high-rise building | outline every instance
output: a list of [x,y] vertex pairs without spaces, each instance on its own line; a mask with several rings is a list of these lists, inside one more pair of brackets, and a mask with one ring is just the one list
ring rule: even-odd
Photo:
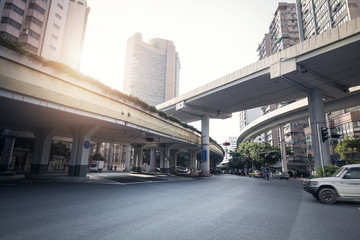
[[[279,2],[269,27],[269,32],[265,36],[261,44],[259,44],[257,51],[260,60],[296,44],[299,42],[299,33],[297,19],[296,3]],[[286,145],[291,147],[293,150],[293,156],[288,158],[289,162],[288,165],[289,169],[294,169],[308,166],[307,165],[306,158],[306,143],[304,131],[303,129],[308,126],[307,119],[295,122],[284,125],[284,132]],[[274,146],[280,145],[280,137],[279,128],[275,128],[264,133],[264,140]],[[287,104],[286,101],[282,103],[277,103],[262,107],[263,114],[266,114],[274,110]]]
[[[304,41],[312,37],[312,36],[320,34],[328,30],[360,16],[360,0],[296,0],[300,40]],[[328,128],[329,138],[328,140],[331,160],[334,164],[339,160],[339,155],[333,152],[338,142],[346,137],[351,138],[360,137],[360,106],[359,106],[332,112],[326,113],[326,124]],[[309,156],[313,155],[311,132],[311,128],[309,127],[305,129],[307,152]],[[338,134],[341,138],[334,138],[332,137],[334,133]]]
[[327,30],[338,26],[348,21],[360,16],[360,0],[296,0],[297,7],[298,23],[300,31],[299,32],[300,40],[303,41],[307,39],[311,38],[311,36],[320,34]]
[[25,48],[29,51],[46,59],[61,62],[77,69],[79,68],[88,15],[90,9],[87,5],[86,0],[0,0],[0,15],[1,19],[0,28],[0,35],[9,39],[23,43]]
[[172,41],[156,38],[151,40],[147,43],[143,42],[142,37],[140,33],[135,33],[132,37],[128,39],[127,46],[125,67],[124,76],[123,89],[124,93],[137,97],[147,103],[153,105],[157,105],[173,98],[179,95],[179,79],[180,63],[178,54]]
[[269,27],[269,31],[264,37],[263,41],[259,45],[257,50],[258,52],[259,59],[262,59],[266,57],[276,53],[293,45],[299,42],[299,36],[295,3],[280,2],[276,10],[272,19]]
[[[241,111],[239,113],[240,131],[246,127],[249,124],[258,118],[262,116],[262,111],[260,107],[256,108]],[[263,136],[261,134],[254,139],[254,141],[259,142],[263,142],[264,140]]]

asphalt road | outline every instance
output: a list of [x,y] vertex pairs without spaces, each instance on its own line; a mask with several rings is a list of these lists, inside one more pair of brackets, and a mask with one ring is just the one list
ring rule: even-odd
[[[172,239],[274,239],[278,240],[299,239],[334,239],[360,240],[360,204],[340,202],[334,205],[324,205],[302,190],[302,180],[267,180],[227,175],[219,175],[212,178],[199,178],[155,176],[130,176],[101,174],[91,176],[91,181],[79,182],[71,182],[44,180],[14,180],[0,181],[0,240],[15,239],[73,239],[97,239]],[[122,180],[130,177],[141,178],[135,181]]]

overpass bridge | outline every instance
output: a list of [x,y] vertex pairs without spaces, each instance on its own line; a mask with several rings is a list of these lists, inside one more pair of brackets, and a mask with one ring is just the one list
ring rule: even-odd
[[[260,117],[249,124],[245,128],[241,130],[237,141],[240,143],[257,136],[260,134],[272,129],[276,127],[290,122],[294,122],[298,120],[309,118],[308,100],[305,98],[275,110],[267,114]],[[352,107],[359,106],[360,102],[360,90],[355,90],[357,91],[352,92],[346,97],[327,102],[324,103],[324,108],[326,113],[344,109]]]
[[[125,160],[126,170],[130,170],[130,146],[134,148],[134,157],[133,170],[138,171],[142,170],[143,149],[148,148],[160,150],[160,165],[163,171],[168,171],[170,167],[174,170],[178,151],[190,152],[190,169],[195,172],[195,162],[201,151],[201,137],[200,133],[183,125],[160,116],[154,107],[152,108],[108,87],[93,79],[47,66],[51,63],[46,64],[4,47],[0,45],[0,128],[6,136],[5,146],[0,163],[0,172],[7,171],[10,163],[14,138],[18,136],[25,136],[36,139],[29,173],[34,174],[47,173],[51,140],[55,137],[68,139],[72,143],[71,156],[69,167],[69,175],[82,177],[86,175],[88,166],[89,148],[90,143],[99,142],[104,142],[120,144],[125,146]],[[222,147],[217,144],[211,143],[209,162],[212,161],[214,165],[222,160],[224,153]],[[150,167],[155,171],[155,162],[153,158]]]
[[360,18],[356,18],[341,25],[284,50],[278,53],[233,72],[225,76],[157,106],[157,108],[186,122],[201,120],[204,126],[208,126],[210,118],[224,119],[230,117],[232,113],[244,110],[289,100],[308,98],[308,107],[311,125],[314,153],[315,166],[331,163],[328,149],[321,139],[320,128],[326,126],[324,103],[347,97],[349,93],[349,88],[359,85],[360,67]]

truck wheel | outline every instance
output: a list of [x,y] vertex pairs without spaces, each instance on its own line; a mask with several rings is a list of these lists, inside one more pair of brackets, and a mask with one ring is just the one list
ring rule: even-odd
[[324,188],[320,190],[318,196],[320,201],[325,204],[334,204],[336,201],[336,191],[335,193],[334,189],[328,188]]

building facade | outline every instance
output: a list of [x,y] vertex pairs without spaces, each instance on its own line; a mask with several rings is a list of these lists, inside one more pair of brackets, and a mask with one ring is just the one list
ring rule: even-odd
[[[360,0],[296,0],[299,30],[299,36],[301,41],[305,41],[315,35],[320,34],[332,28],[334,28],[348,21],[360,16]],[[360,137],[360,127],[359,116],[360,106],[333,112],[326,113],[327,124],[329,136],[328,140],[331,159],[332,163],[336,163],[339,159],[339,155],[333,152],[338,142],[347,137],[351,138]],[[308,160],[310,161],[313,154],[311,132],[310,127],[305,129],[306,142],[307,148]],[[331,134],[335,133],[341,136],[338,138],[331,138]]]
[[[257,49],[259,60],[281,51],[300,42],[296,7],[295,3],[280,2],[271,21],[268,32]],[[308,121],[306,119],[287,124],[283,126],[284,130],[284,137],[286,145],[292,147],[293,155],[288,157],[288,169],[306,168],[306,141],[303,129],[308,126]],[[264,141],[267,142],[273,146],[280,146],[280,135],[279,126],[264,133]],[[262,107],[262,114],[264,115],[281,107],[287,104],[286,102],[268,105]]]
[[0,26],[0,35],[14,41],[21,42],[27,50],[48,60],[61,62],[74,68],[79,69],[88,16],[90,9],[87,5],[86,0],[0,0],[0,15],[1,19]]
[[296,4],[292,3],[280,2],[275,12],[270,24],[268,33],[266,33],[262,41],[258,46],[257,52],[260,60],[271,55],[283,50],[299,42],[299,35],[297,19],[296,8]]
[[172,41],[157,38],[151,40],[147,43],[143,42],[142,37],[140,33],[136,33],[132,37],[128,39],[127,46],[125,66],[123,89],[124,93],[137,97],[147,103],[154,106],[171,99],[179,95],[179,79],[180,63],[178,54]]
[[348,21],[360,16],[360,0],[296,0],[297,7],[298,23],[300,29],[299,34],[300,40],[303,41],[310,38],[314,35],[320,34],[327,30],[338,26]]
[[[262,111],[261,107],[256,108],[251,109],[247,110],[241,111],[239,113],[240,131],[253,121],[262,116]],[[259,142],[264,142],[264,136],[262,135],[258,135],[254,140],[254,141]]]

